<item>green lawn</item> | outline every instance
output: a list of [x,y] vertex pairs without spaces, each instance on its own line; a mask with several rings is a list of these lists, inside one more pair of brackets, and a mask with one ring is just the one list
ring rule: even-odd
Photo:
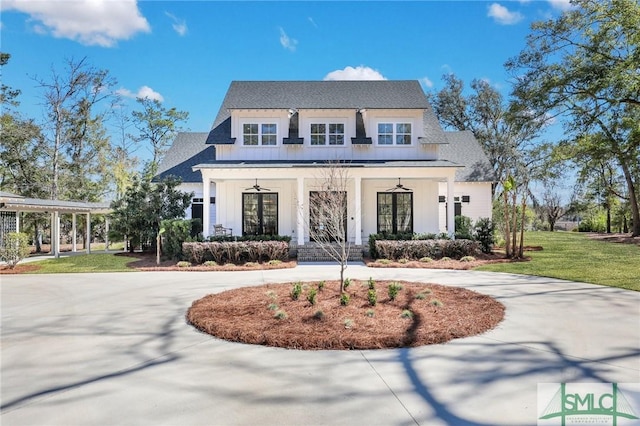
[[55,259],[51,259],[35,262],[41,268],[30,273],[42,274],[55,273],[69,273],[92,272],[121,272],[125,271],[130,272],[135,270],[127,267],[127,264],[137,260],[134,258],[106,253],[92,254],[77,255]]
[[640,249],[637,245],[606,242],[589,239],[586,235],[573,232],[526,232],[525,237],[525,246],[543,246],[543,251],[524,252],[531,257],[531,261],[525,262],[488,265],[477,268],[477,270],[514,273],[550,277],[591,283],[640,291]]

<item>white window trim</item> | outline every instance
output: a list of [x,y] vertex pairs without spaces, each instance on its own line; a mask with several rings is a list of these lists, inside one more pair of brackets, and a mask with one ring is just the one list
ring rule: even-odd
[[[346,146],[347,133],[347,124],[344,120],[330,119],[311,119],[308,126],[309,136],[309,146],[314,147],[342,147]],[[311,144],[311,137],[314,133],[311,132],[311,125],[325,125],[325,144]],[[337,124],[343,126],[343,144],[330,144],[329,142],[331,133],[330,135],[329,131],[330,125],[335,125]]]
[[[375,124],[376,145],[382,147],[409,147],[414,145],[415,133],[415,125],[413,120],[409,119],[394,119],[392,120],[378,120]],[[411,127],[411,143],[407,144],[397,144],[397,135],[398,137],[397,128],[397,124],[409,124]],[[394,143],[388,144],[381,144],[379,140],[379,134],[378,129],[380,124],[390,124],[393,126],[392,141]]]
[[[248,120],[240,122],[240,132],[241,146],[246,147],[271,147],[278,146],[280,138],[279,135],[279,123],[275,120],[263,119],[265,120]],[[244,125],[252,125],[254,124],[258,125],[258,145],[249,145],[244,143]],[[266,145],[262,143],[262,135],[263,137],[262,128],[263,125],[276,125],[276,143],[272,145]]]

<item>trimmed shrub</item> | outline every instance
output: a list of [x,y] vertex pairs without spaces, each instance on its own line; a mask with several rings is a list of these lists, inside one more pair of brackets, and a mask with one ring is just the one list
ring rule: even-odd
[[460,216],[455,216],[455,235],[456,239],[473,239],[473,229],[472,222],[471,218],[466,216],[462,215]]
[[182,244],[190,238],[192,224],[192,220],[174,219],[170,219],[161,221],[161,229],[164,229],[162,247],[162,253],[169,258],[178,260],[183,258]]
[[478,242],[469,240],[447,240],[440,239],[436,240],[411,240],[407,241],[389,240],[378,240],[375,242],[376,250],[382,258],[393,260],[406,259],[415,260],[419,260],[423,258],[439,259],[443,257],[449,257],[459,259],[464,256],[468,256],[477,254],[480,246]]
[[182,244],[182,249],[184,257],[192,263],[197,264],[212,260],[219,264],[233,263],[238,264],[249,262],[268,262],[274,260],[284,261],[288,259],[289,253],[289,246],[288,242],[282,241],[214,241],[210,242],[186,242]]
[[28,244],[28,235],[24,233],[10,232],[5,235],[2,242],[0,242],[0,260],[5,261],[11,270],[23,259],[28,256],[30,252],[30,248]]
[[488,218],[480,218],[476,223],[474,229],[474,236],[475,240],[479,242],[482,253],[491,253],[494,242],[494,236],[495,224]]

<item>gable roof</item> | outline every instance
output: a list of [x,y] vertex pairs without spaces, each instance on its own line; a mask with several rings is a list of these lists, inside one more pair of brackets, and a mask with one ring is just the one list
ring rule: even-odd
[[[232,81],[207,139],[207,144],[225,144],[234,143],[231,139],[231,109],[354,109],[425,109],[425,128],[429,122],[429,133],[436,139],[434,143],[443,143],[444,137],[426,96],[417,80],[377,80],[373,81]],[[431,126],[436,122],[435,131]]]
[[194,172],[191,167],[198,164],[211,162],[215,160],[215,147],[210,145],[205,144],[208,134],[207,132],[179,132],[172,145],[165,155],[158,168],[158,172],[153,181],[160,180],[165,177],[171,175],[182,178],[182,182],[201,182],[201,177],[199,172]]
[[455,176],[455,181],[462,182],[491,182],[495,181],[495,174],[485,153],[471,131],[456,131],[454,132],[445,132],[446,137],[450,143],[439,146],[440,159],[451,161],[466,167],[457,170]]

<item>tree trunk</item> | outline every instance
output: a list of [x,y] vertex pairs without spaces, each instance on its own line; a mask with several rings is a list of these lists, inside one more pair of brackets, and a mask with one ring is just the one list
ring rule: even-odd
[[638,199],[636,194],[636,190],[631,173],[628,166],[625,161],[620,161],[620,163],[627,185],[629,193],[629,197],[630,205],[632,216],[632,237],[640,236],[640,213],[638,203]]
[[504,215],[505,237],[505,255],[507,258],[511,257],[510,234],[510,227],[509,225],[510,221],[508,195],[505,189],[503,193],[504,205]]
[[525,196],[523,196],[522,203],[521,207],[522,207],[521,223],[520,236],[520,243],[518,253],[518,257],[522,259],[523,258],[524,258],[523,254],[524,250],[524,226],[525,222],[526,202],[526,193],[525,191]]
[[611,234],[611,208],[609,203],[607,203],[606,208],[606,232],[607,234]]
[[514,189],[512,197],[513,207],[512,216],[513,214],[512,237],[512,257],[517,257],[517,200],[517,191]]

